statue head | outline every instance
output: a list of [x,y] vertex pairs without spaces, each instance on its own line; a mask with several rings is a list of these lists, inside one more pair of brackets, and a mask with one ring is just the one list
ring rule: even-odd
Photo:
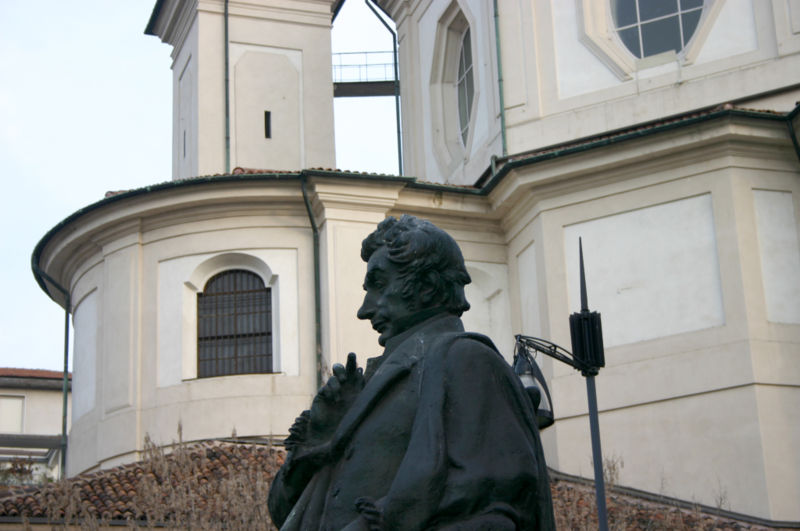
[[359,319],[369,319],[374,329],[380,332],[379,343],[383,346],[387,340],[436,313],[447,312],[459,316],[470,307],[465,297],[464,288],[471,280],[466,270],[460,249],[452,237],[431,223],[408,215],[403,215],[400,220],[390,217],[381,222],[376,230],[362,242],[361,258],[367,262],[367,272],[364,283],[365,295],[364,302],[358,312]]

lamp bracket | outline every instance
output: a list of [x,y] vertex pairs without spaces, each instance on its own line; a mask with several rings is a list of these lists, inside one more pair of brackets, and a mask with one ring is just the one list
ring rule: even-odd
[[515,338],[518,346],[528,351],[540,352],[548,356],[556,359],[584,373],[592,371],[593,368],[586,366],[573,356],[571,352],[556,344],[550,341],[540,338],[518,334]]

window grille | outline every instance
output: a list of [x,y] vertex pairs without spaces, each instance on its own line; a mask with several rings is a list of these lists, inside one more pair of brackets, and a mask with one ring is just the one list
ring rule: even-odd
[[698,26],[704,6],[704,0],[611,0],[612,13],[618,35],[627,48],[639,59],[672,50],[678,53],[682,51],[693,35]]
[[204,291],[198,294],[198,378],[228,375],[272,372],[272,324],[271,291],[258,275],[244,270],[229,270],[216,275],[207,282]]

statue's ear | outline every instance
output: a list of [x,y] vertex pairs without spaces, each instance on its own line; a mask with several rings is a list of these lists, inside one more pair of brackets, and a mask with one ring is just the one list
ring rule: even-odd
[[440,278],[439,272],[434,270],[428,270],[417,278],[419,283],[417,297],[422,307],[430,307],[439,303],[439,299],[441,295],[439,292]]

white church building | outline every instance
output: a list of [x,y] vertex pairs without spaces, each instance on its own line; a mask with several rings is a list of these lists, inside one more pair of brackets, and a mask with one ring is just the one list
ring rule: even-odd
[[[603,451],[608,459],[622,464],[617,483],[773,520],[800,522],[800,34],[800,0],[378,0],[379,7],[397,24],[404,176],[351,173],[335,169],[330,29],[342,0],[157,0],[146,31],[171,45],[173,62],[173,180],[112,195],[71,215],[45,235],[35,248],[33,262],[67,292],[75,331],[71,419],[67,465],[71,475],[138,459],[146,436],[167,445],[180,424],[184,441],[239,436],[282,438],[334,364],[356,351],[360,364],[381,351],[370,325],[355,318],[365,266],[359,256],[361,240],[386,216],[406,213],[427,218],[453,235],[463,251],[471,278],[465,326],[490,335],[510,360],[515,333],[543,337],[570,348],[568,314],[578,310],[578,237],[583,240],[590,308],[602,313],[606,364],[597,378]],[[552,394],[556,423],[542,433],[548,465],[558,471],[592,477],[585,379],[569,366],[539,358]],[[59,304],[67,304],[58,287],[37,273],[38,284]]]

